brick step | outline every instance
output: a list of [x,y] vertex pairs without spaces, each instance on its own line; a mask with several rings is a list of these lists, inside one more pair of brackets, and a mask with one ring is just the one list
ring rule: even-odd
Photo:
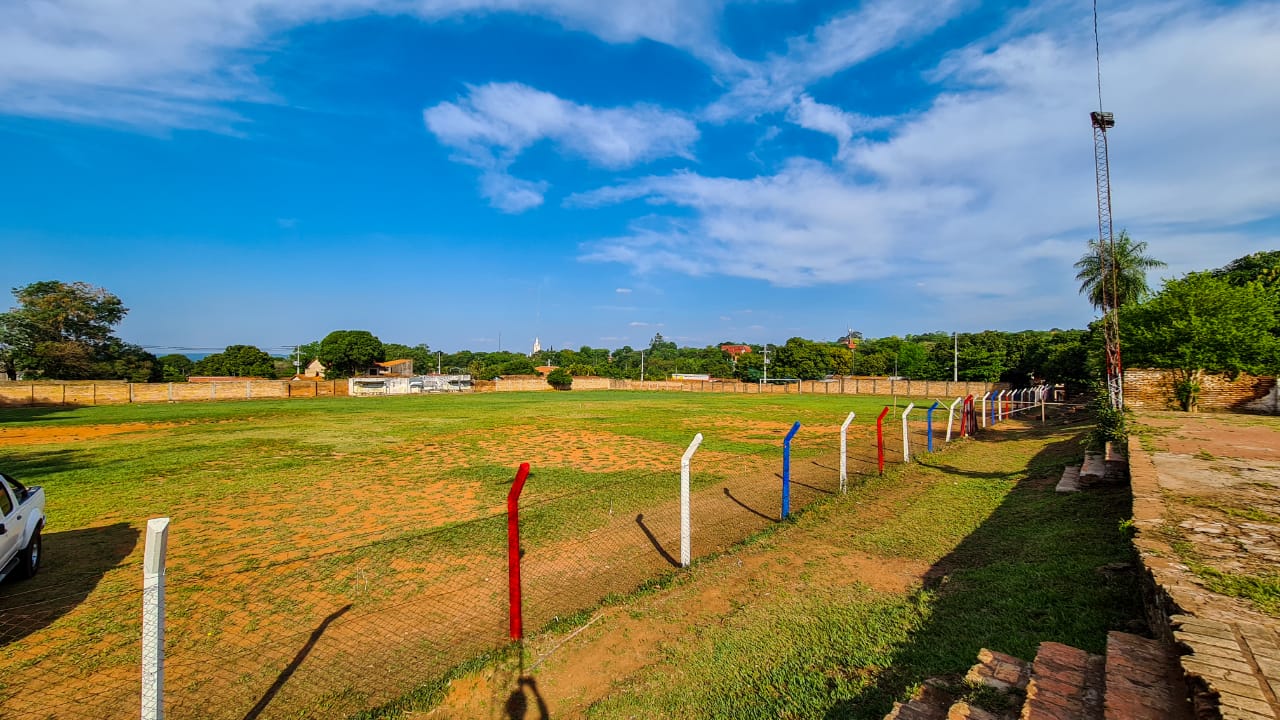
[[1104,708],[1106,720],[1192,720],[1193,714],[1178,658],[1174,650],[1157,641],[1126,633],[1112,631],[1108,635],[1106,652]]
[[1105,477],[1107,482],[1118,483],[1128,482],[1129,473],[1128,459],[1123,449],[1111,441],[1105,444],[1104,455]]
[[1003,720],[1005,719],[1001,716],[965,702],[961,701],[956,703],[951,706],[945,720]]
[[1103,674],[1104,658],[1060,643],[1045,642],[1040,644],[1027,686],[1027,695],[1020,720],[1103,720]]
[[1103,484],[1106,480],[1106,465],[1104,452],[1085,452],[1084,460],[1079,473],[1081,487],[1086,487]]
[[948,720],[948,712],[955,699],[951,694],[931,681],[926,681],[907,703],[896,702],[890,712],[885,716],[884,720]]
[[1055,489],[1057,493],[1073,493],[1081,491],[1080,475],[1081,469],[1079,466],[1067,466],[1064,470],[1061,478]]
[[964,679],[972,684],[981,684],[1005,692],[1015,690],[1020,693],[1025,692],[1031,673],[1031,664],[1013,656],[983,648],[978,655],[978,662],[969,670]]

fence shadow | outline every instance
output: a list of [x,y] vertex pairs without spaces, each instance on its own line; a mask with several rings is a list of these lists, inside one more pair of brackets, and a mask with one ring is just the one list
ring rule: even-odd
[[659,540],[645,524],[643,513],[636,516],[635,522],[643,532],[657,552],[673,567],[680,567],[679,562],[664,548]]
[[271,702],[306,658],[327,629],[330,624],[352,609],[352,605],[348,604],[327,616],[315,629],[293,659],[279,674],[276,679],[251,710],[244,716],[244,720],[257,720]]
[[140,531],[125,523],[117,523],[108,526],[47,533],[43,534],[43,557],[40,573],[28,580],[6,579],[0,586],[0,646],[14,642],[43,629],[78,606],[95,590],[106,573],[117,566],[135,550]]
[[[1064,465],[1079,460],[1083,429],[1058,427],[1028,431],[1059,437],[1030,459],[1020,473],[968,473],[940,464],[936,468],[978,480],[1024,474],[992,514],[928,571],[917,599],[928,607],[928,620],[908,637],[889,662],[875,674],[875,682],[852,698],[837,703],[825,714],[825,718],[882,718],[895,700],[905,700],[908,689],[930,677],[963,675],[984,647],[1031,660],[1040,641],[1062,642],[1097,654],[1104,650],[1107,631],[1145,629],[1136,572],[1108,572],[1118,561],[1133,563],[1133,551],[1118,524],[1132,513],[1128,487],[1062,496],[1054,493],[1054,484]],[[1000,452],[997,439],[991,452]]]
[[765,514],[747,505],[734,496],[726,486],[723,490],[724,495],[733,502],[748,511],[770,522],[776,523],[780,521],[777,517]]

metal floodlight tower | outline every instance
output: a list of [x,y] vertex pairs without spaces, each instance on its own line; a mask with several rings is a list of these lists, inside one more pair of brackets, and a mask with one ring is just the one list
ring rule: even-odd
[[1108,147],[1106,130],[1115,126],[1113,113],[1100,111],[1090,112],[1094,136],[1098,216],[1100,269],[1103,274],[1102,307],[1103,312],[1106,371],[1106,380],[1109,403],[1113,409],[1123,409],[1123,374],[1118,313],[1117,268],[1112,259],[1116,256],[1112,224],[1111,193],[1110,189]]

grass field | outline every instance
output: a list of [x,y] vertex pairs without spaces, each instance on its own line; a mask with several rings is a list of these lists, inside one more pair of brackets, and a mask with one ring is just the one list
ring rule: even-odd
[[[0,468],[25,482],[46,487],[48,506],[44,571],[32,581],[0,585],[1,709],[23,717],[31,696],[16,692],[34,677],[48,689],[39,699],[57,717],[123,717],[136,715],[141,534],[148,517],[170,516],[167,672],[170,717],[339,717],[400,695],[422,679],[501,645],[506,632],[505,531],[502,510],[514,467],[527,460],[535,468],[522,501],[527,626],[537,629],[670,571],[678,549],[678,458],[696,431],[706,438],[694,461],[694,555],[712,554],[776,522],[779,506],[780,441],[793,421],[804,424],[793,446],[793,508],[835,492],[839,425],[850,410],[859,414],[850,434],[850,473],[874,473],[874,420],[884,398],[592,392],[26,409],[0,411]],[[888,459],[901,459],[900,424],[886,422]],[[912,432],[923,443],[922,422]]]

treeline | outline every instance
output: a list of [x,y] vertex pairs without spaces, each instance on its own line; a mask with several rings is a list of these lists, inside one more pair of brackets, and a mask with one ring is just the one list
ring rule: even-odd
[[[113,335],[113,329],[129,311],[117,296],[82,282],[43,281],[12,290],[18,306],[0,316],[0,370],[10,379],[122,379],[136,382],[181,381],[192,375],[277,378],[292,376],[295,360],[303,367],[318,358],[328,380],[368,373],[379,361],[412,358],[416,372],[467,373],[478,379],[534,374],[537,367],[557,366],[576,376],[661,380],[679,372],[754,382],[765,378],[814,380],[837,375],[892,376],[924,380],[1004,381],[1020,386],[1036,381],[1082,385],[1102,376],[1103,337],[1099,321],[1084,329],[949,334],[945,332],[866,339],[859,333],[823,342],[794,337],[779,345],[749,344],[750,352],[732,355],[720,347],[743,344],[731,340],[705,347],[680,347],[657,333],[645,347],[549,349],[530,356],[514,352],[434,351],[426,344],[384,343],[367,330],[339,330],[299,347],[293,358],[275,357],[252,345],[234,345],[197,361],[179,353],[158,357]],[[1155,294],[1146,287],[1144,269],[1162,264],[1141,254],[1146,244],[1132,242],[1122,232],[1114,264],[1123,294],[1119,319],[1126,366],[1171,368],[1180,372],[1180,399],[1192,407],[1203,372],[1280,373],[1280,251],[1255,253],[1218,268],[1167,281]],[[1113,263],[1087,254],[1077,266],[1083,289],[1097,305]]]

